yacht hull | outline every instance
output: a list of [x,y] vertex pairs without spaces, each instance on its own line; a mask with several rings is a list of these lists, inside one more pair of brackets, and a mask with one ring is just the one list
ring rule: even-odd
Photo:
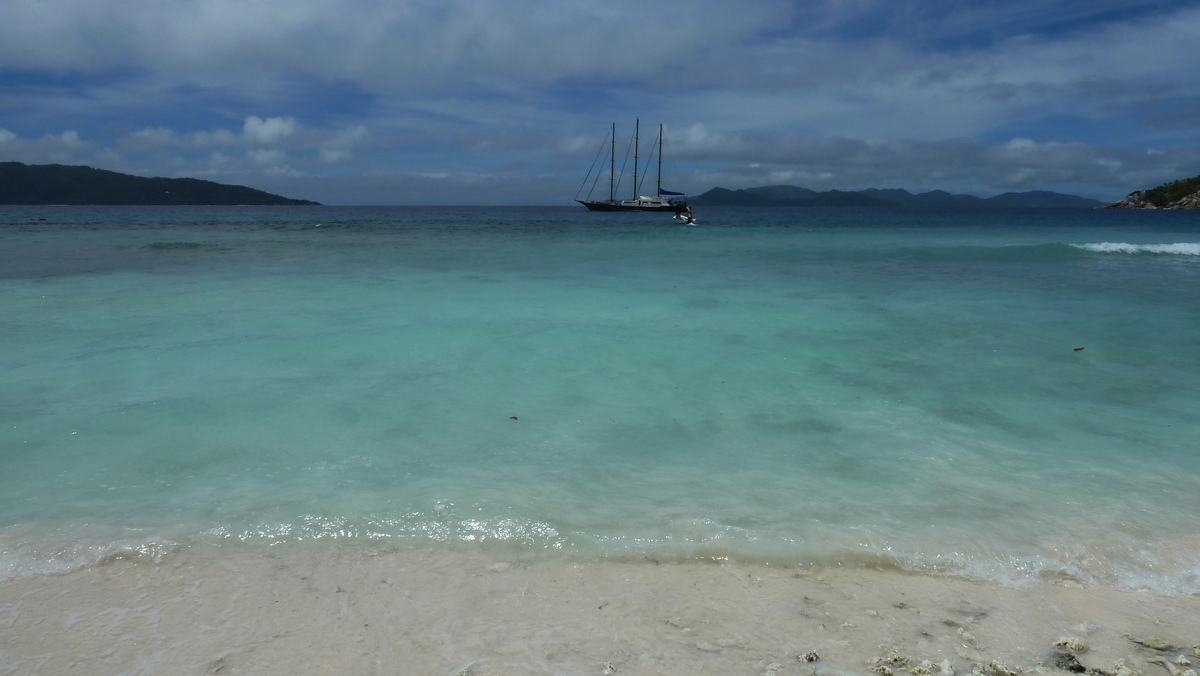
[[592,211],[643,211],[676,213],[686,209],[686,204],[670,205],[672,204],[648,204],[650,205],[627,204],[615,201],[592,201],[576,200]]

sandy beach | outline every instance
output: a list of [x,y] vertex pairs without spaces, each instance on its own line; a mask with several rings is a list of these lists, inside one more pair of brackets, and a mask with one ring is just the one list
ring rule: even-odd
[[1071,582],[1053,581],[1023,589],[890,570],[804,567],[722,562],[511,560],[485,557],[473,552],[384,551],[319,546],[276,548],[188,548],[155,562],[132,555],[67,574],[20,578],[0,583],[0,674],[552,674],[947,674],[1061,673],[1054,654],[1074,654],[1080,669],[1180,676],[1200,660],[1200,598],[1084,589]]

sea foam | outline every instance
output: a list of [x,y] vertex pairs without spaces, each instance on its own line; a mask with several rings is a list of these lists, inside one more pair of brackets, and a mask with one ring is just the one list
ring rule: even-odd
[[1135,244],[1119,242],[1102,242],[1098,243],[1071,244],[1071,246],[1088,251],[1098,253],[1119,253],[1132,254],[1143,253],[1200,256],[1200,243],[1183,242],[1167,244]]

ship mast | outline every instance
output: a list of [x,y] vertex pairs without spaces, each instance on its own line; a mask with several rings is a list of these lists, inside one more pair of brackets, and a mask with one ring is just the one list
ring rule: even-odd
[[660,122],[658,157],[658,171],[656,191],[656,196],[661,196],[661,176],[662,154],[662,139],[663,127]]
[[637,178],[638,160],[638,138],[640,122],[640,119],[635,119],[635,141],[633,175],[633,200],[636,201],[638,197],[638,182]]
[[610,154],[610,197],[609,202],[614,202],[615,200],[615,145],[615,121],[612,125],[611,147]]

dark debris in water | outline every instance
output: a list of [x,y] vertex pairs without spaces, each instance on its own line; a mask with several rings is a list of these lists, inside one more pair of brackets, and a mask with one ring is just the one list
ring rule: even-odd
[[1086,674],[1090,676],[1114,676],[1114,673],[1103,669],[1092,667],[1088,667],[1081,663],[1075,654],[1068,652],[1055,652],[1051,654],[1050,664],[1054,667],[1068,672]]
[[1065,652],[1057,652],[1052,654],[1051,661],[1053,667],[1074,673],[1085,673],[1088,669],[1078,661],[1075,655]]

